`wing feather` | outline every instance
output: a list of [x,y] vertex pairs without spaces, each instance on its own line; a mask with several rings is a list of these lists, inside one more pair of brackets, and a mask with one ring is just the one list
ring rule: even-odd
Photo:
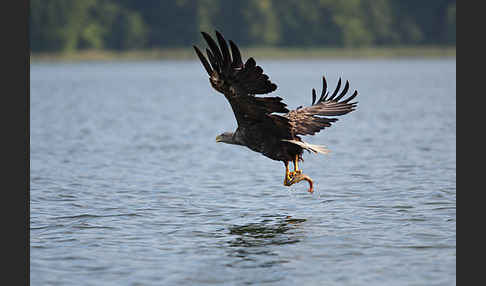
[[241,68],[243,67],[243,63],[241,58],[241,54],[238,48],[234,42],[230,40],[229,40],[232,56],[233,57],[232,66],[234,68]]
[[271,82],[261,67],[257,65],[255,59],[250,56],[243,65],[240,51],[237,45],[233,42],[229,40],[229,47],[222,34],[216,31],[216,35],[217,43],[208,33],[200,32],[208,45],[206,49],[207,59],[198,48],[194,46],[197,55],[210,77],[210,82],[213,88],[224,94],[230,103],[239,125],[242,124],[251,124],[252,122],[266,120],[268,115],[272,113],[288,113],[289,111],[280,97],[257,97],[256,94],[264,94],[272,92],[278,87]]
[[212,53],[209,49],[206,49],[206,51],[209,61],[210,62],[212,67],[215,71],[219,70],[219,65],[214,57]]
[[[263,73],[263,69],[256,65],[256,61],[251,56],[244,64],[241,58],[241,54],[237,46],[230,40],[230,50],[222,34],[216,31],[217,43],[207,32],[200,32],[208,45],[209,49],[206,49],[208,59],[212,67],[212,74],[210,74],[213,87],[220,92],[225,93],[238,93],[238,95],[247,95],[266,94],[275,91],[277,86],[269,80],[269,77]],[[207,71],[206,59],[201,58],[203,54],[195,50],[198,56]]]
[[218,65],[221,67],[223,66],[223,61],[222,56],[217,44],[216,43],[211,37],[210,35],[204,32],[201,32],[207,43]]
[[343,115],[355,110],[358,102],[349,102],[358,95],[357,91],[347,98],[341,101],[340,100],[345,96],[349,89],[349,84],[348,80],[340,94],[336,98],[341,86],[341,79],[339,79],[337,86],[332,95],[328,99],[326,94],[327,84],[325,79],[323,76],[323,88],[321,96],[317,102],[315,101],[316,93],[314,89],[312,91],[312,105],[307,107],[299,108],[288,113],[289,123],[291,131],[294,136],[299,135],[313,135],[323,129],[332,125],[332,123],[338,120],[337,118],[329,118],[325,116],[338,116]]
[[203,65],[209,76],[210,75],[211,75],[213,71],[211,66],[208,61],[204,56],[200,50],[195,46],[192,47],[195,49],[196,53]]
[[222,36],[217,30],[216,33],[216,34],[219,45],[221,49],[223,61],[223,66],[226,70],[224,71],[227,72],[231,69],[231,59],[229,50],[226,42]]
[[[238,46],[230,40],[228,45],[222,34],[216,31],[217,42],[207,33],[201,32],[209,48],[206,48],[207,59],[198,48],[194,46],[197,55],[210,77],[210,82],[213,88],[224,94],[230,103],[239,126],[265,122],[269,123],[268,127],[273,126],[272,132],[285,139],[299,138],[298,135],[312,135],[325,128],[329,127],[339,119],[327,116],[340,116],[355,110],[358,102],[351,102],[358,94],[357,90],[350,96],[345,98],[349,88],[349,81],[345,83],[344,88],[340,91],[342,82],[340,78],[335,89],[328,99],[327,82],[323,75],[322,91],[318,100],[316,91],[312,88],[312,104],[307,107],[299,106],[296,110],[289,111],[280,97],[257,97],[256,94],[265,94],[275,91],[277,86],[269,80],[268,76],[252,57],[243,62]],[[285,113],[280,115],[273,113]]]

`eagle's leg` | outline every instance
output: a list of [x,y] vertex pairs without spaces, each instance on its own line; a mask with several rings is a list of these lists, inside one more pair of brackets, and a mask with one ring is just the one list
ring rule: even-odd
[[300,173],[298,173],[293,175],[291,181],[290,180],[290,185],[297,183],[303,180],[306,180],[309,184],[309,188],[308,192],[313,193],[313,181],[308,175]]
[[298,167],[299,156],[298,153],[295,157],[295,159],[293,161],[294,167],[294,171],[292,173],[293,177],[294,176],[297,174],[302,174],[302,169],[301,171]]
[[289,161],[286,161],[284,162],[286,170],[285,174],[284,183],[285,186],[289,186],[293,184],[291,183],[290,183],[292,179],[291,178],[291,173],[289,171]]

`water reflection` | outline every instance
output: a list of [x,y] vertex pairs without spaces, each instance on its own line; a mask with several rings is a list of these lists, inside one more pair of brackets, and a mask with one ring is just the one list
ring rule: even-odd
[[[238,258],[227,266],[236,266],[252,268],[255,267],[270,267],[288,262],[287,260],[279,258],[278,252],[273,251],[276,249],[268,246],[274,246],[292,244],[300,242],[303,234],[299,231],[299,226],[307,220],[283,216],[279,216],[275,219],[266,218],[260,222],[244,224],[245,225],[234,225],[229,228],[229,234],[235,236],[232,240],[228,242],[228,256],[234,258]],[[244,262],[252,262],[247,264]]]

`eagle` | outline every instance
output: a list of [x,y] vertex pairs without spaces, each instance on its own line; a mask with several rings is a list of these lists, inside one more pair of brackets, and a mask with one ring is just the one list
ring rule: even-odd
[[[201,33],[208,46],[205,51],[207,56],[195,45],[192,45],[205,70],[209,76],[210,85],[217,91],[223,94],[231,106],[238,126],[234,132],[224,132],[216,137],[216,142],[245,146],[273,160],[282,161],[285,167],[284,186],[290,186],[304,180],[309,183],[309,192],[313,193],[313,180],[300,169],[298,163],[304,160],[302,156],[305,150],[311,153],[321,153],[326,154],[330,151],[324,146],[305,143],[300,136],[316,134],[338,120],[335,116],[340,116],[355,110],[358,102],[350,102],[358,95],[357,91],[345,98],[349,88],[348,80],[341,91],[341,77],[333,93],[329,96],[326,79],[322,76],[322,87],[321,96],[317,99],[316,90],[312,89],[312,104],[306,107],[300,106],[293,110],[289,110],[280,96],[256,96],[271,93],[277,89],[277,85],[271,82],[268,75],[264,74],[263,69],[257,65],[253,57],[248,58],[244,63],[239,48],[233,41],[229,40],[229,45],[220,32],[215,31],[217,43],[206,31]],[[288,170],[290,161],[293,165],[293,171]]]

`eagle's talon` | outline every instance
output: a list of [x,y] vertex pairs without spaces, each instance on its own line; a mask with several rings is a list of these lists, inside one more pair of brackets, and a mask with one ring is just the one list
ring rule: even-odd
[[297,172],[297,175],[294,171],[290,182],[287,182],[291,185],[299,182],[303,180],[305,180],[309,183],[309,187],[308,191],[309,193],[313,193],[313,180],[307,175],[306,174],[302,174],[302,172]]
[[290,177],[293,178],[302,174],[302,170],[299,170],[295,171],[289,172]]
[[285,186],[289,186],[291,185],[290,183],[291,179],[289,175],[286,175],[284,179],[283,185],[284,184]]

